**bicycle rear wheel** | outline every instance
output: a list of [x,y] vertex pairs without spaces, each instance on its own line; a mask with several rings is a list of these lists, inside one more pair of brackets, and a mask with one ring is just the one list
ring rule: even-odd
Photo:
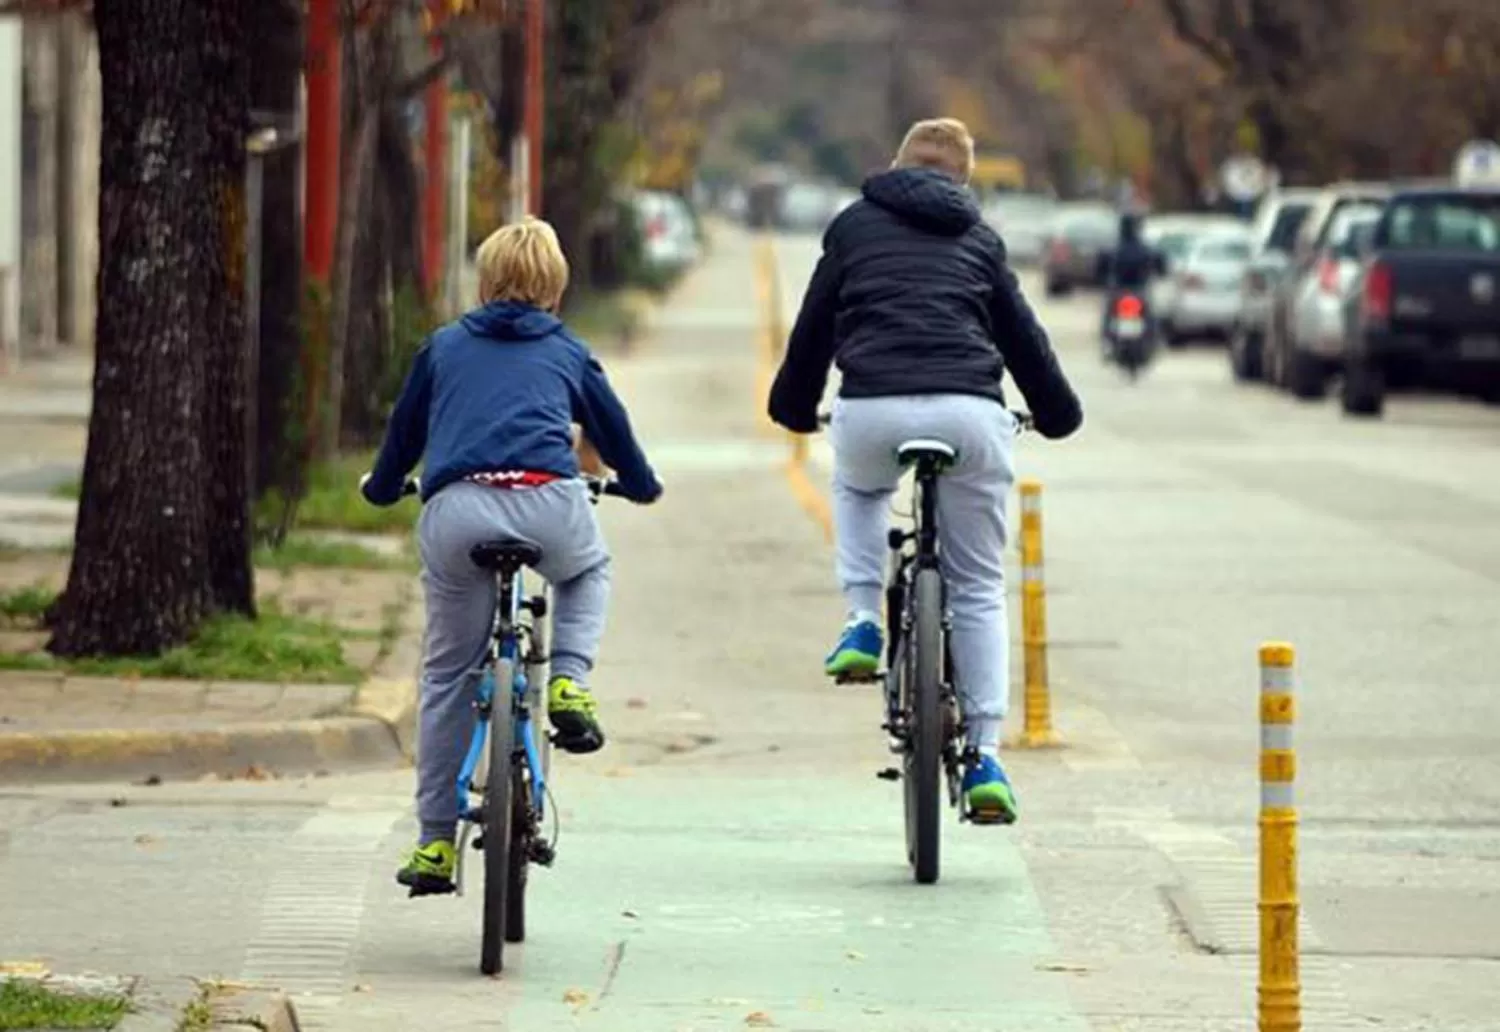
[[488,773],[485,784],[484,807],[484,887],[481,968],[482,974],[493,975],[502,970],[510,885],[514,743],[513,698],[514,667],[511,660],[502,660],[495,664],[495,690],[490,715]]
[[519,943],[525,940],[525,897],[528,881],[532,829],[529,782],[524,772],[524,764],[518,762],[512,767],[511,775],[508,883],[506,897],[505,942]]
[[934,884],[939,877],[942,756],[945,730],[942,709],[942,586],[939,572],[934,567],[917,571],[912,598],[913,628],[906,646],[904,685],[909,737],[904,775],[908,854],[918,884]]

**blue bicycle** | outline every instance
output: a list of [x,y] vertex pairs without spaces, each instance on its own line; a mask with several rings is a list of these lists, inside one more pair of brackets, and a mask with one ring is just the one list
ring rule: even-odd
[[[463,895],[464,860],[472,832],[479,830],[471,845],[484,856],[484,889],[480,971],[489,976],[502,971],[504,943],[521,943],[525,937],[525,896],[530,865],[550,866],[554,860],[558,825],[553,811],[551,838],[544,834],[551,801],[548,786],[552,736],[537,731],[537,721],[545,717],[548,664],[547,618],[550,594],[544,585],[540,594],[528,596],[525,571],[542,560],[541,548],[528,541],[505,539],[478,543],[469,551],[472,562],[496,575],[499,589],[492,643],[475,702],[475,730],[457,781],[460,821],[453,892]],[[615,482],[585,478],[594,502],[602,495],[621,495]],[[509,702],[495,689],[509,685]],[[408,494],[418,491],[415,480],[407,485]],[[411,895],[424,894],[414,886]]]

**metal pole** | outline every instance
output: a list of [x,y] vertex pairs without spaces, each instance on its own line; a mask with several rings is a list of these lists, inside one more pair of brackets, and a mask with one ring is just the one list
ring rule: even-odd
[[23,211],[22,179],[23,61],[22,18],[18,15],[0,16],[0,353],[4,356],[8,370],[14,372],[20,364],[20,307],[19,292],[22,242],[21,231]]
[[470,174],[470,158],[472,135],[472,121],[466,114],[455,121],[450,160],[449,244],[448,250],[446,307],[450,318],[458,316],[472,299],[465,298],[463,292],[465,278],[467,251],[468,190]]
[[543,184],[542,167],[545,148],[544,137],[545,128],[544,71],[545,19],[543,7],[544,0],[526,0],[526,46],[525,135],[529,142],[527,158],[527,202],[530,213],[540,218],[543,211]]
[[1300,1032],[1299,900],[1297,870],[1297,813],[1295,805],[1296,756],[1293,741],[1295,714],[1294,675],[1295,651],[1288,643],[1266,643],[1260,648],[1261,802],[1259,821],[1259,950],[1258,1027],[1261,1032]]
[[1052,725],[1049,679],[1044,564],[1042,538],[1042,485],[1033,479],[1020,484],[1021,509],[1022,611],[1024,659],[1024,725],[1020,743],[1025,748],[1039,748],[1054,745],[1057,741]]

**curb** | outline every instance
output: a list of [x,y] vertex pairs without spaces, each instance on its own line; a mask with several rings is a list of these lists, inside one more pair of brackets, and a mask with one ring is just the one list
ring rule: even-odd
[[415,591],[402,610],[394,646],[359,687],[350,711],[335,716],[286,721],[251,722],[168,729],[136,728],[0,733],[0,783],[130,780],[152,777],[185,779],[257,768],[278,774],[309,774],[335,767],[393,766],[411,758],[415,742],[416,680],[424,627],[422,596]]

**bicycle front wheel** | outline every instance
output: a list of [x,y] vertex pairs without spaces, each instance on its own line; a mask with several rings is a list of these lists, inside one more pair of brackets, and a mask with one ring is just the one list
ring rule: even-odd
[[484,821],[484,886],[481,973],[492,976],[502,970],[510,885],[514,743],[513,696],[514,666],[510,660],[502,660],[495,665],[495,688],[490,717],[488,769],[483,803]]
[[942,757],[944,730],[942,707],[942,585],[939,572],[934,567],[917,571],[912,598],[912,631],[906,647],[904,676],[909,739],[904,774],[908,856],[918,884],[935,884],[939,875]]

